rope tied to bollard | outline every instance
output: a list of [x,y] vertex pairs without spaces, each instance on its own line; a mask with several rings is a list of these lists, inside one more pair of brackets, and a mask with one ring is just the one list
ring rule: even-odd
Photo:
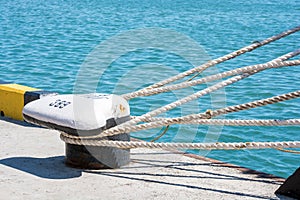
[[[173,124],[189,124],[212,125],[239,126],[291,126],[300,125],[300,119],[289,119],[283,120],[277,119],[261,120],[243,119],[245,120],[227,119],[213,119],[214,117],[234,112],[238,112],[281,102],[293,99],[300,97],[300,91],[296,91],[268,98],[214,110],[208,110],[203,113],[193,114],[180,117],[168,118],[158,118],[157,116],[177,107],[220,89],[235,83],[255,74],[265,70],[296,66],[300,66],[300,60],[287,60],[300,54],[300,48],[294,51],[279,57],[266,63],[243,67],[204,77],[199,79],[194,79],[203,71],[208,68],[226,61],[292,34],[300,30],[300,26],[294,28],[261,41],[257,42],[226,55],[208,62],[200,66],[196,67],[137,91],[122,95],[123,98],[127,100],[138,97],[154,95],[174,90],[176,90],[230,77],[227,79],[219,82],[202,90],[142,115],[133,117],[127,122],[105,130],[97,135],[81,137],[68,134],[69,133],[61,132],[61,139],[68,144],[99,146],[107,146],[121,148],[140,148],[203,149],[221,149],[225,150],[240,149],[261,149],[271,148],[275,149],[292,148],[300,148],[300,141],[274,142],[255,142],[233,143],[168,143],[140,142],[114,141],[103,139],[106,137],[115,135],[160,127],[164,126],[168,127]],[[181,83],[165,85],[179,80],[194,73],[190,79]],[[163,133],[151,141],[155,141],[166,133],[167,128]]]

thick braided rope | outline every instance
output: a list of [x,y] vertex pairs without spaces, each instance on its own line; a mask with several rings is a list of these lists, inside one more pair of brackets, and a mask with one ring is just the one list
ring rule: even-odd
[[131,142],[123,141],[99,140],[70,140],[65,138],[61,138],[65,142],[71,144],[81,145],[98,146],[106,146],[120,148],[124,149],[135,148],[149,148],[172,149],[189,149],[212,150],[229,150],[252,149],[259,149],[280,148],[300,148],[300,141],[273,142],[251,142],[229,143],[163,143],[145,142],[141,142],[129,141]]
[[[283,126],[296,125],[300,125],[300,119],[261,119],[263,120],[257,119],[197,119],[195,120],[178,122],[181,124],[190,124],[211,125],[217,125],[236,126],[264,126]],[[153,117],[142,122],[148,122],[146,123],[160,121],[167,119],[171,119],[173,118]],[[130,116],[132,120],[138,116]],[[206,111],[209,112],[211,111]]]
[[[300,91],[295,91],[297,92],[293,92],[260,100],[238,105],[230,106],[213,111],[208,111],[204,113],[188,115],[186,116],[174,118],[159,118],[154,121],[148,123],[142,124],[126,129],[122,129],[122,131],[130,132],[131,131],[135,131],[151,128],[174,124],[180,124],[184,123],[185,124],[194,123],[193,121],[204,119],[209,119],[221,115],[227,114],[233,112],[237,112],[263,106],[280,102],[300,97]],[[282,121],[282,123],[290,123],[286,125],[296,125],[300,122],[296,120],[289,121]],[[255,121],[265,125],[268,121],[262,121],[259,120]],[[272,123],[275,125],[280,125],[280,122],[281,121],[273,121]],[[250,126],[251,122],[249,121],[245,121],[244,125],[245,124],[249,123]],[[234,122],[237,126],[237,123],[233,121],[232,124],[233,126]],[[148,119],[153,120],[156,118],[149,118]],[[268,124],[271,125],[271,120]],[[252,124],[256,122],[252,121]],[[222,121],[225,122],[227,121]]]
[[[164,126],[175,124],[188,124],[209,125],[213,125],[232,126],[291,126],[300,125],[300,119],[294,119],[282,120],[278,119],[260,120],[241,120],[219,119],[201,119],[189,120],[185,119],[177,120],[170,118],[169,119],[165,118],[160,118],[162,119],[157,119],[157,121],[153,121],[149,123],[141,124],[134,126],[120,128],[122,129],[118,131],[129,132],[136,132],[142,130]],[[199,118],[201,118],[200,115]],[[205,117],[204,115],[203,118]]]
[[[178,124],[189,124],[208,125],[212,125],[233,126],[291,126],[300,125],[300,119],[294,119],[282,120],[278,119],[260,120],[240,120],[218,119],[200,119],[190,120],[186,119],[162,118],[157,118],[159,119],[151,118],[156,120],[148,123],[130,126],[120,127],[114,133],[114,134],[118,134],[128,132],[135,132],[148,129],[160,127],[169,125]],[[203,115],[203,118],[208,116]]]
[[[147,123],[136,125],[121,127],[117,128],[119,129],[114,132],[114,134],[118,134],[128,132],[135,132],[148,129],[160,127],[175,124],[188,124],[209,125],[234,126],[291,126],[300,125],[300,119],[294,119],[282,120],[278,119],[260,120],[241,120],[219,119],[197,119],[193,120],[183,119],[181,117],[181,120],[172,118],[152,118],[153,121]],[[208,116],[203,115],[203,118]],[[64,134],[63,132],[64,137],[66,136],[65,132]]]
[[216,110],[211,112],[212,117],[224,114],[245,110],[258,107],[276,103],[292,99],[300,97],[300,91],[296,91],[294,92],[293,92],[277,96],[252,102],[228,107]]
[[277,35],[271,37],[259,42],[256,42],[250,45],[245,47],[226,55],[208,62],[208,63],[205,64],[189,70],[185,72],[179,74],[173,77],[171,77],[167,79],[148,87],[149,88],[153,88],[162,86],[171,82],[173,82],[187,76],[196,72],[200,72],[210,67],[225,61],[228,60],[232,59],[247,52],[249,52],[257,48],[270,43],[272,42],[280,39],[296,32],[300,30],[300,26],[298,26],[294,28],[281,33]]
[[[178,90],[184,88],[194,86],[200,84],[209,82],[236,75],[244,73],[249,73],[254,72],[256,73],[267,69],[284,67],[291,66],[295,66],[300,65],[300,60],[288,61],[282,61],[275,59],[274,61],[263,64],[248,66],[224,72],[218,74],[212,75],[199,79],[187,82],[185,82],[168,86],[160,87],[147,90],[142,90],[132,93],[123,95],[121,96],[127,100],[137,97],[142,96],[148,96],[174,90]],[[300,50],[297,50],[297,55],[300,54]],[[282,58],[281,56],[277,59]],[[296,55],[291,56],[292,57]],[[286,54],[289,55],[291,54]]]
[[281,56],[277,58],[270,61],[271,62],[284,61],[296,56],[300,54],[300,49],[298,49],[294,51]]
[[148,90],[148,89],[160,87],[169,83],[176,81],[196,72],[201,72],[210,67],[223,62],[234,58],[247,52],[249,52],[257,48],[270,43],[272,42],[280,39],[294,33],[300,30],[300,26],[298,26],[294,28],[281,33],[277,35],[271,37],[259,42],[256,42],[231,53],[216,59],[207,62],[207,63],[186,71],[177,75],[164,80],[152,85],[140,90]]
[[[116,126],[105,131],[97,135],[93,136],[83,137],[73,136],[66,133],[61,133],[61,137],[65,141],[85,139],[96,139],[108,136],[111,136],[127,132],[132,132],[152,128],[168,125],[174,124],[189,123],[193,123],[198,120],[205,119],[209,119],[216,116],[231,113],[263,106],[280,102],[300,97],[300,91],[295,91],[297,92],[293,92],[268,98],[247,103],[233,106],[229,106],[224,108],[213,111],[208,111],[204,113],[188,115],[186,116],[174,118],[159,118],[156,120],[149,123],[141,124],[138,125]],[[294,119],[294,123],[296,123],[292,125],[297,125],[298,122],[297,119]],[[150,120],[155,118],[148,117],[144,121]],[[281,121],[276,121],[279,126]],[[284,121],[286,122],[292,123],[292,119],[291,121]],[[140,117],[136,117],[132,120],[135,120]],[[287,124],[290,125],[292,124]]]
[[300,125],[300,119],[294,119],[282,120],[278,119],[258,120],[238,120],[231,119],[233,120],[227,119],[198,119],[200,120],[195,120],[187,122],[185,123],[188,124],[192,124],[211,125],[238,126],[291,126]]

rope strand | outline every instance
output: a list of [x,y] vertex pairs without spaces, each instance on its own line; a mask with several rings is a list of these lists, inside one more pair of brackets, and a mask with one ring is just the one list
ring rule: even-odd
[[141,142],[129,141],[131,142],[123,141],[101,140],[72,140],[62,137],[60,138],[65,142],[71,144],[81,145],[98,146],[107,146],[119,148],[123,149],[138,148],[145,148],[176,149],[188,149],[211,150],[233,150],[250,149],[254,149],[287,148],[300,148],[300,141],[296,141],[274,142],[250,142],[228,143],[163,143],[145,142]]
[[[209,76],[199,79],[187,82],[185,82],[168,86],[146,90],[140,90],[136,92],[131,93],[122,95],[122,97],[126,99],[127,100],[138,97],[143,96],[148,96],[157,94],[174,90],[178,90],[184,88],[193,86],[209,82],[236,75],[244,73],[259,72],[267,69],[294,66],[300,65],[300,60],[288,61],[277,61],[277,59],[274,60],[274,61],[263,64],[254,65],[250,66],[243,67],[217,74]],[[300,54],[300,48],[297,53]]]

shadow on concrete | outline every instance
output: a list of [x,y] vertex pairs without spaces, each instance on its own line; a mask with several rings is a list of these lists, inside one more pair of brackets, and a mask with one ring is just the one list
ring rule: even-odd
[[41,178],[50,179],[68,179],[80,177],[82,174],[82,170],[73,168],[67,167],[64,162],[64,156],[56,156],[54,157],[43,158],[25,157],[17,157],[7,158],[0,160],[0,164],[19,170],[30,174]]
[[13,119],[6,117],[0,116],[0,120],[4,121],[18,125],[26,127],[31,127],[44,128],[36,125],[34,125],[29,123],[25,121],[21,121]]
[[160,181],[153,179],[135,176],[136,177],[125,176],[127,175],[122,175],[122,173],[101,172],[100,172],[88,172],[111,177],[127,179],[136,181],[140,181],[154,183],[167,185],[171,186],[187,188],[201,190],[226,194],[234,195],[245,198],[250,197],[258,199],[271,199],[268,197],[259,195],[251,194],[244,193],[231,191],[220,189],[216,189],[205,187],[198,186],[194,185],[184,184],[167,181]]
[[[243,192],[239,192],[227,190],[223,188],[213,188],[205,187],[201,185],[189,184],[183,179],[207,179],[209,183],[209,179],[214,179],[236,181],[237,184],[246,184],[250,181],[261,182],[272,184],[279,185],[280,183],[276,181],[256,178],[248,178],[231,175],[216,172],[211,172],[203,170],[195,169],[191,169],[190,166],[195,166],[199,165],[199,167],[204,165],[211,166],[211,163],[200,163],[178,162],[168,161],[157,159],[132,159],[133,164],[134,162],[138,166],[131,166],[125,167],[120,170],[116,171],[106,170],[102,171],[94,170],[85,170],[84,172],[98,175],[131,180],[136,181],[147,182],[178,187],[179,188],[188,188],[193,189],[213,192],[225,194],[235,195],[241,198],[269,199],[269,197],[262,195]],[[177,171],[174,173],[161,173],[159,168],[168,168],[172,169]],[[158,169],[153,172],[149,172],[148,168],[158,168]],[[184,181],[175,181],[171,178],[178,178]],[[164,177],[164,180],[158,180],[157,176],[158,177]],[[145,170],[141,169],[145,167]],[[187,175],[186,172],[190,172]],[[215,163],[213,166],[216,167]],[[281,199],[286,199],[282,198],[278,197]]]
[[[201,170],[195,169],[186,168],[186,166],[203,166],[216,167],[220,167],[225,168],[225,166],[222,166],[215,163],[196,163],[182,162],[178,161],[176,162],[170,161],[139,159],[132,159],[132,162],[138,163],[144,165],[136,167],[137,168],[161,167],[176,169],[177,170],[195,173],[198,175],[196,176],[190,176],[188,177],[195,178],[203,178],[222,179],[233,180],[246,181],[259,182],[278,185],[281,185],[282,183],[281,181],[277,181],[272,175],[268,176],[264,176],[256,173],[253,173],[257,171],[249,170],[252,172],[248,174],[251,174],[256,175],[256,179],[254,179],[242,177],[231,175],[226,175],[226,174],[210,172]],[[206,176],[199,176],[199,174],[203,174]],[[266,180],[267,177],[270,180]],[[229,168],[231,167],[226,167]],[[246,172],[241,172],[244,173]]]

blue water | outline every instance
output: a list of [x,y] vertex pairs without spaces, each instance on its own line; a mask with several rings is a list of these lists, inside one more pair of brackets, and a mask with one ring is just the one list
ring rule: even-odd
[[[0,80],[11,81],[30,86],[63,93],[72,93],[75,86],[88,90],[93,83],[98,92],[116,93],[121,94],[144,87],[159,80],[191,68],[193,64],[173,52],[168,52],[164,49],[150,48],[139,48],[114,58],[107,66],[97,65],[89,72],[91,76],[102,70],[102,75],[96,81],[85,77],[84,81],[77,85],[78,74],[87,58],[98,45],[112,38],[115,46],[105,49],[106,55],[101,54],[102,57],[114,55],[125,45],[135,45],[136,38],[122,39],[116,36],[136,29],[141,30],[153,27],[158,29],[169,30],[188,37],[203,47],[205,53],[202,62],[224,55],[249,44],[253,41],[260,40],[299,25],[300,13],[300,2],[296,0],[280,1],[270,1],[250,0],[245,2],[213,0],[204,1],[192,0],[134,1],[100,0],[81,1],[59,0],[48,1],[36,0],[1,1],[0,12]],[[225,99],[228,106],[297,90],[299,89],[299,67],[290,67],[262,72],[226,88],[214,97],[208,96],[162,116],[178,116],[182,114],[195,113],[223,105]],[[184,141],[188,142],[217,141],[231,142],[248,141],[273,141],[300,140],[299,126],[289,127],[241,127],[171,126],[170,130],[158,141]],[[235,151],[213,151],[209,152],[193,151],[191,152],[283,177],[287,177],[300,166],[300,155],[282,152],[277,150],[237,150]],[[217,66],[214,71],[222,71],[248,65],[266,62],[288,52],[299,48],[300,32],[232,60]],[[277,119],[300,118],[300,101],[297,99],[248,111],[227,115],[226,118]],[[130,101],[132,115],[140,115],[192,92],[185,91],[181,93],[171,93],[145,98],[134,99]],[[131,134],[139,139],[149,140],[157,135],[163,130],[155,129]],[[162,43],[176,44],[180,38],[171,34],[158,39]],[[183,46],[178,46],[178,50],[189,48],[189,44],[182,42]],[[196,91],[204,87],[199,86],[190,89]],[[195,53],[194,58],[203,56]],[[144,35],[146,41],[150,35]],[[211,105],[212,99],[216,103]]]

